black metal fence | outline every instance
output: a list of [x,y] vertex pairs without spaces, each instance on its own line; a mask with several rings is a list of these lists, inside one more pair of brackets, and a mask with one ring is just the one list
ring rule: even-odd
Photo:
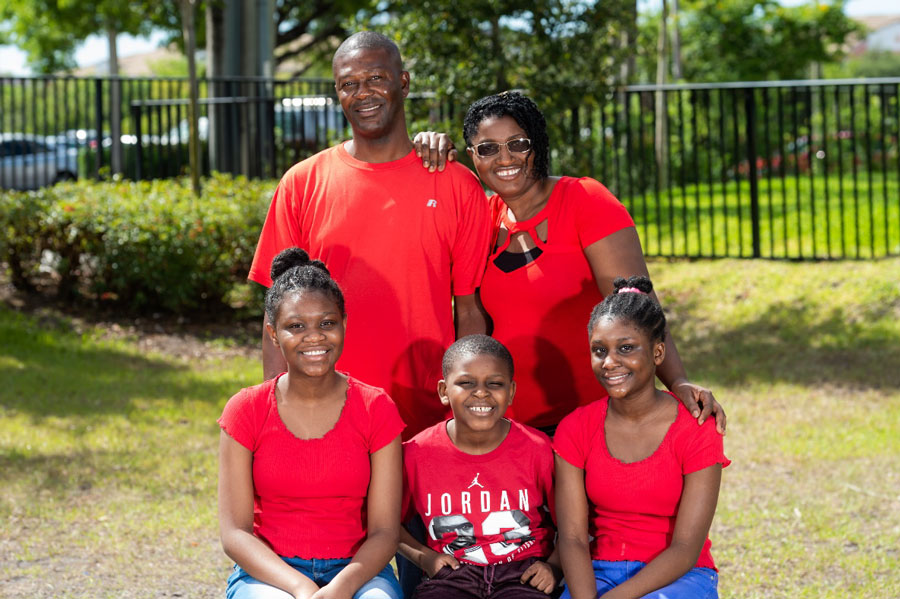
[[[601,104],[545,111],[551,131],[553,172],[560,174],[589,175],[601,180],[627,205],[636,221],[647,255],[701,257],[757,257],[798,259],[865,258],[900,254],[900,78],[864,80],[772,82],[702,85],[634,86],[611,91]],[[103,176],[112,168],[114,146],[121,146],[119,169],[126,178],[168,177],[183,174],[188,164],[186,79],[25,78],[0,78],[0,187],[30,187],[62,178]],[[329,79],[283,81],[259,78],[224,78],[200,81],[200,134],[204,174],[212,170],[275,178],[295,162],[347,135],[345,122]],[[422,96],[407,105],[413,122],[442,122],[457,139],[463,109]],[[122,144],[112,143],[115,129]]]
[[703,85],[633,86],[610,93],[603,106],[583,107],[547,117],[565,143],[554,145],[557,163],[567,163],[571,173],[591,174],[602,181],[627,205],[636,221],[647,255],[699,257],[757,257],[799,259],[866,258],[900,254],[900,101],[900,78],[845,81],[800,81]]

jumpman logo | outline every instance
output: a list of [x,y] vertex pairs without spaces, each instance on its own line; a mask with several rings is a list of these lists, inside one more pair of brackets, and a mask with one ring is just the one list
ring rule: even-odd
[[479,487],[483,489],[484,489],[484,487],[479,481],[480,472],[475,474],[476,475],[473,480],[467,488],[470,488],[477,485]]

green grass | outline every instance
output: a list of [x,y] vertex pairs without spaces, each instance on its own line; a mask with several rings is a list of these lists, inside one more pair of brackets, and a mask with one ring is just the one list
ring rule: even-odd
[[[866,174],[860,174],[855,184],[850,173],[842,177],[817,175],[811,183],[809,176],[763,177],[759,182],[759,256],[779,258],[869,258],[900,254],[900,182],[894,172],[886,177],[875,172],[870,183]],[[647,255],[686,256],[747,257],[753,256],[753,235],[749,183],[743,180],[726,184],[674,186],[665,191],[622,198],[635,220]]]
[[[863,262],[797,263],[735,260],[651,262],[650,268],[692,379],[711,387],[729,413],[726,453],[735,461],[724,473],[718,512],[711,533],[723,598],[883,598],[900,596],[900,290],[900,257]],[[221,597],[229,565],[218,544],[215,511],[217,417],[230,394],[259,377],[259,364],[252,359],[190,361],[140,353],[133,341],[104,341],[98,332],[78,335],[65,323],[31,318],[0,308],[0,586],[3,596],[22,597]]]
[[[100,340],[97,334],[76,335],[62,322],[44,324],[4,309],[0,311],[0,470],[0,581],[9,597],[104,597],[151,596],[147,584],[170,590],[222,587],[228,564],[218,547],[215,514],[216,420],[226,399],[237,389],[252,383],[260,368],[249,360],[207,361],[192,364],[139,352],[132,343]],[[163,566],[171,578],[156,582],[154,571]]]

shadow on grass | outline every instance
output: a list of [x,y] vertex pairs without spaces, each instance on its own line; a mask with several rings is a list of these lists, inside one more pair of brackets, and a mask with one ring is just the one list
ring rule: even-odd
[[142,356],[124,346],[87,340],[62,324],[48,325],[0,307],[0,407],[30,414],[36,417],[105,414],[128,414],[135,410],[135,400],[161,400],[172,401],[197,400],[222,404],[239,387],[226,382],[205,380],[195,375],[189,366],[158,358]]
[[[0,451],[0,486],[11,488],[24,482],[29,493],[39,492],[60,498],[72,498],[101,489],[105,493],[117,488],[126,493],[148,493],[158,501],[172,498],[213,492],[213,468],[187,457],[156,452],[149,456],[147,451],[72,449],[52,454],[35,454],[15,449],[7,451]],[[170,472],[165,476],[160,475],[173,460],[177,460],[180,466],[175,473]],[[213,455],[211,445],[209,455]]]
[[692,377],[714,385],[731,385],[755,382],[781,382],[809,386],[825,384],[858,389],[895,389],[900,368],[900,340],[890,322],[900,310],[900,299],[896,305],[850,306],[850,314],[841,309],[824,310],[814,305],[775,303],[744,321],[724,325],[708,321],[699,303],[683,298],[679,301],[666,300],[667,306],[676,314],[675,335],[681,355]]

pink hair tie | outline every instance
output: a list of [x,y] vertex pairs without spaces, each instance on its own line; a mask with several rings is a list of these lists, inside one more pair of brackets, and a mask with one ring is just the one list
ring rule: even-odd
[[646,293],[637,288],[633,287],[623,287],[618,290],[617,293],[635,293],[644,294]]

